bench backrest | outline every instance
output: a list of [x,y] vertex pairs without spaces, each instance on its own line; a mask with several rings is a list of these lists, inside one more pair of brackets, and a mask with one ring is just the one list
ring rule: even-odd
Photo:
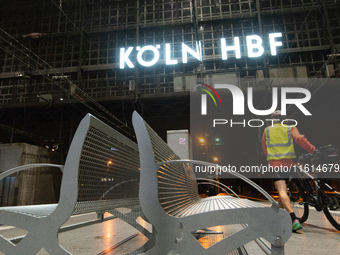
[[139,176],[139,165],[138,148],[136,144],[118,132],[88,113],[81,122],[76,132],[70,147],[66,162],[64,171],[59,204],[67,203],[72,209],[73,214],[107,210],[120,207],[126,207],[138,204]]
[[[190,167],[182,163],[173,163],[171,164],[163,165],[158,169],[157,173],[150,169],[146,169],[147,171],[151,171],[145,174],[150,177],[157,174],[158,176],[158,199],[162,208],[170,215],[176,215],[181,209],[199,199],[197,184],[194,173]],[[153,161],[159,162],[180,159],[146,122],[145,123],[139,115],[135,112],[133,117],[139,119],[141,124],[143,124],[146,128],[147,133],[142,134],[143,138],[148,139],[148,136],[152,147],[154,157]],[[134,123],[134,127],[136,132],[139,148],[143,146],[137,136],[141,136],[137,131],[139,124]],[[140,149],[141,154],[145,152]]]

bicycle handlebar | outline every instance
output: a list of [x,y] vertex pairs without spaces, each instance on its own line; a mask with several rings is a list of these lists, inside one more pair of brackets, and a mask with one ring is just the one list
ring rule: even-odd
[[308,161],[308,163],[312,163],[312,164],[317,162],[326,163],[332,163],[337,161],[338,159],[338,150],[331,145],[325,145],[327,146],[322,146],[315,150],[315,152],[311,154],[310,153],[304,154],[302,154],[299,156],[297,158],[298,161],[302,161],[302,163]]
[[308,160],[312,158],[313,158],[313,156],[319,153],[319,150],[318,149],[313,153],[302,154],[296,158],[298,159],[296,160],[301,161]]

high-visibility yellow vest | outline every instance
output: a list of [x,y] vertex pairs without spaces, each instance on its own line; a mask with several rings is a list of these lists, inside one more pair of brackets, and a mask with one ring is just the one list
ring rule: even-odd
[[272,126],[267,127],[265,130],[266,137],[267,155],[267,160],[277,160],[285,158],[287,159],[296,158],[292,135],[291,134],[292,126],[283,126],[279,123],[277,123]]

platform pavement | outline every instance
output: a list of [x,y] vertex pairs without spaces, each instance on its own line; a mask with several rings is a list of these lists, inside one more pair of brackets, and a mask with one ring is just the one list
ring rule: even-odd
[[[147,239],[134,229],[124,222],[119,219],[113,219],[105,222],[68,231],[59,234],[59,239],[64,248],[76,255],[111,255],[122,254],[134,250],[143,244]],[[303,229],[292,235],[285,246],[285,254],[290,255],[297,254],[302,255],[319,254],[340,254],[340,231],[337,231],[328,221],[322,212],[318,212],[311,208],[309,217],[305,224],[303,224]],[[196,235],[202,246],[207,247],[213,243],[223,238],[222,234],[214,234],[210,235]],[[0,234],[8,238],[25,234],[25,231],[7,226],[0,226]],[[92,213],[78,216],[73,216],[65,225],[96,219],[96,215]],[[245,245],[245,247],[250,255],[264,254],[255,242],[251,242]],[[241,228],[240,224],[231,226],[219,226],[211,229],[224,231],[224,235],[228,235]],[[48,254],[46,251],[41,250],[38,254],[43,255]]]

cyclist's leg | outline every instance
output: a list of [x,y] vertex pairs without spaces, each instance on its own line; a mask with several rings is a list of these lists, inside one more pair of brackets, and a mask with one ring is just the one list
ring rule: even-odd
[[279,208],[285,209],[280,197],[279,198],[278,202]]
[[282,206],[289,214],[294,212],[293,211],[291,204],[289,197],[287,193],[287,185],[285,180],[278,180],[274,182],[275,188],[277,189],[279,197],[279,204],[280,208]]
[[287,187],[286,180],[278,180],[274,182],[274,184],[279,194],[279,204],[283,205],[284,209],[290,214],[292,221],[292,228],[293,232],[296,232],[297,230],[302,229],[302,227],[298,219],[297,219],[295,214],[291,205],[290,199],[287,193]]

